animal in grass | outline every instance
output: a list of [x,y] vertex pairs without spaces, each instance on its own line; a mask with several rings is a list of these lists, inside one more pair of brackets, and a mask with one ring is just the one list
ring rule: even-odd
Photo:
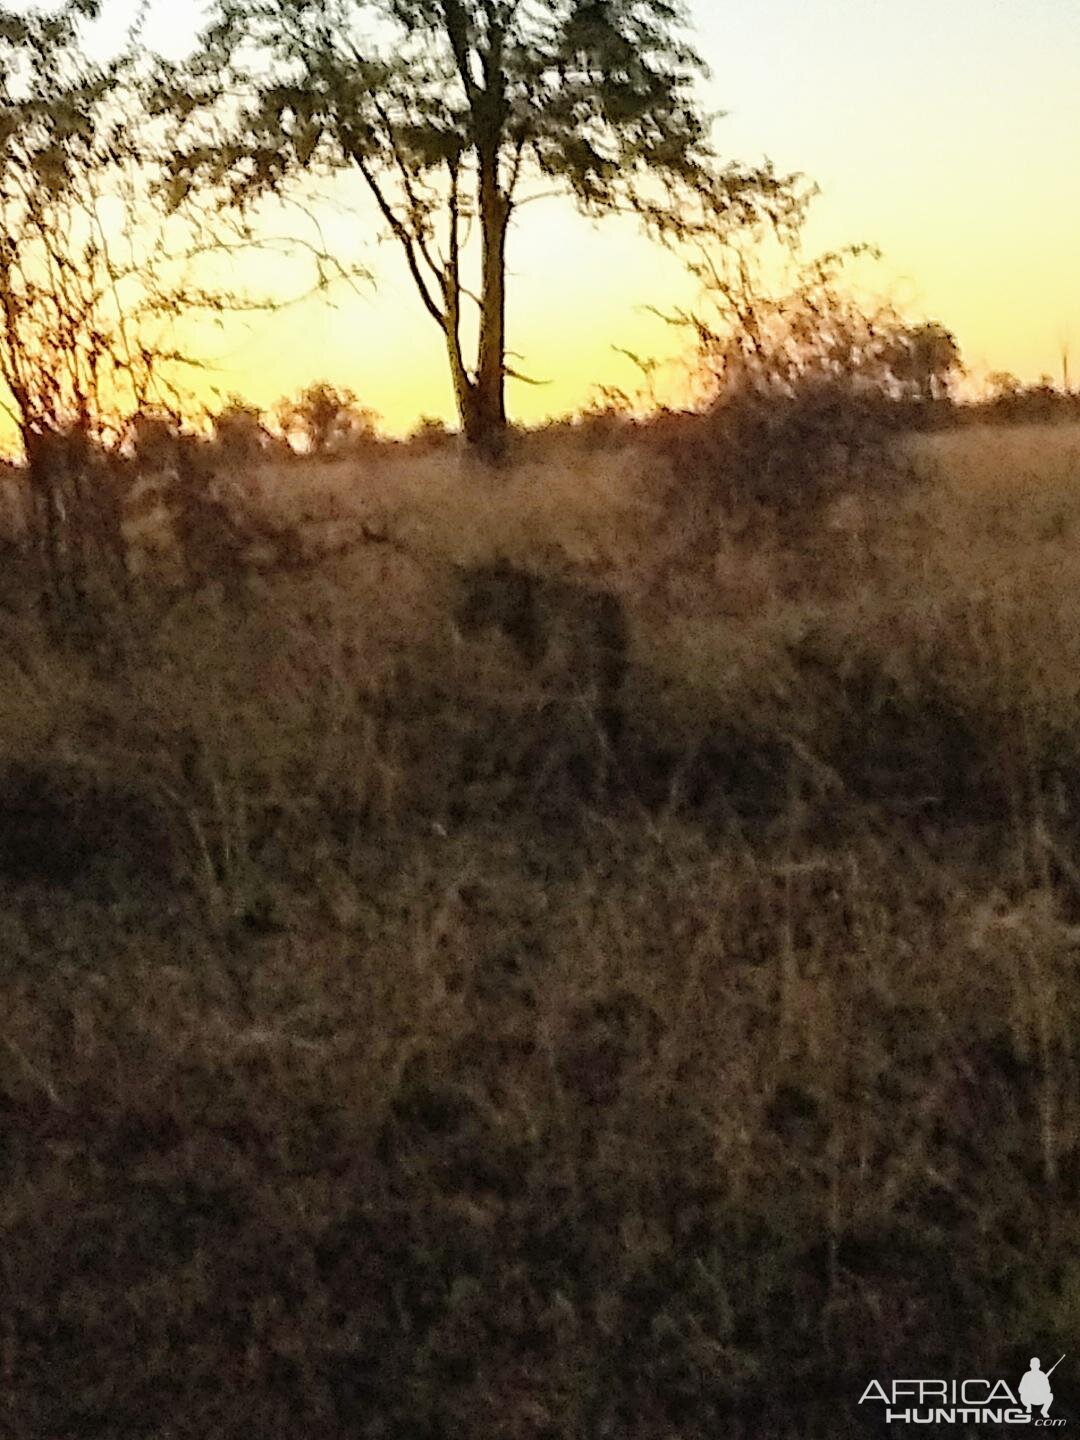
[[609,590],[534,573],[501,559],[457,568],[457,593],[453,617],[463,639],[503,635],[526,667],[548,671],[568,696],[585,704],[609,744],[617,743],[622,727],[621,691],[628,667],[630,636],[623,600]]

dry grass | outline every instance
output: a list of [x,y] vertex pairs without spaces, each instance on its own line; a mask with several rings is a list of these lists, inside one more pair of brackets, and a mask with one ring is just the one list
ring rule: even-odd
[[[358,514],[405,545],[365,544],[316,573],[270,578],[233,602],[207,587],[151,627],[127,618],[108,654],[47,643],[26,615],[4,620],[0,750],[7,761],[0,835],[0,1087],[5,1300],[0,1325],[0,1433],[31,1437],[574,1437],[846,1436],[862,1433],[855,1402],[873,1375],[1021,1375],[1029,1354],[1068,1349],[1078,1322],[1080,783],[1080,465],[1070,433],[992,431],[919,441],[924,483],[896,499],[853,496],[804,537],[729,533],[704,570],[671,573],[696,523],[673,498],[661,453],[539,440],[504,474],[473,473],[452,455],[404,456],[377,467],[295,467],[254,481],[278,516],[341,524]],[[603,797],[577,784],[590,736],[498,640],[456,642],[446,611],[451,563],[494,556],[610,587],[625,598],[634,638],[617,784]],[[1055,1414],[1080,1400],[1063,1365]]]

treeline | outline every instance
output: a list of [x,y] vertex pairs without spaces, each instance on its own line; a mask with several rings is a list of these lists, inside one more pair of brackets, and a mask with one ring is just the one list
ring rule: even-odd
[[1023,385],[1010,375],[991,376],[991,393],[983,399],[956,407],[958,421],[997,424],[1030,423],[1054,424],[1080,421],[1080,391],[1056,387],[1047,376],[1033,384]]
[[[298,458],[337,459],[353,458],[400,444],[380,430],[378,413],[363,404],[352,390],[321,380],[265,409],[235,394],[218,409],[207,409],[200,419],[190,419],[179,412],[153,406],[135,415],[122,446],[130,456],[153,467],[168,459],[179,440],[198,441],[215,449],[223,460],[242,464]],[[434,448],[450,441],[453,433],[441,419],[422,416],[407,439],[418,448]]]

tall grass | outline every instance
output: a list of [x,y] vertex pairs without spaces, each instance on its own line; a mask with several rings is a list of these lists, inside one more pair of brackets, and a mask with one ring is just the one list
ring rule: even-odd
[[[509,473],[475,476],[438,453],[359,469],[310,466],[297,489],[259,477],[274,514],[361,514],[397,539],[225,597],[211,585],[137,626],[108,656],[37,633],[31,614],[8,615],[0,692],[0,1069],[4,1300],[0,1329],[0,1431],[14,1436],[325,1437],[845,1436],[864,1431],[856,1401],[872,1377],[1022,1374],[1030,1354],[1069,1349],[1078,1321],[1080,818],[1080,630],[1076,618],[1080,479],[1065,431],[1022,438],[1002,460],[1001,431],[919,441],[923,480],[905,494],[852,496],[804,534],[729,531],[703,560],[656,446],[584,449],[570,436],[536,442]],[[616,780],[604,797],[578,786],[581,729],[498,636],[463,642],[447,621],[451,565],[497,554],[552,574],[585,576],[624,597],[634,638]],[[1080,1401],[1066,1364],[1055,1376],[1055,1414]]]

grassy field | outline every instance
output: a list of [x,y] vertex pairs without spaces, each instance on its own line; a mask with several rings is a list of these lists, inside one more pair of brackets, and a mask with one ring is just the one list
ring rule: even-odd
[[[4,1301],[0,1311],[0,1434],[23,1438],[424,1440],[686,1440],[863,1435],[857,1400],[873,1377],[1001,1375],[1015,1388],[1030,1356],[1069,1349],[1080,1317],[1080,432],[1063,428],[956,431],[911,442],[909,484],[843,496],[803,532],[728,524],[697,544],[703,517],[676,487],[662,446],[551,435],[524,443],[512,469],[490,474],[447,452],[283,466],[233,478],[270,515],[330,542],[364,522],[370,538],[316,567],[202,587],[151,613],[114,615],[105,644],[61,644],[13,600],[0,618],[0,1149]],[[528,666],[501,633],[463,638],[451,621],[457,567],[500,556],[535,573],[619,596],[631,638],[615,746],[544,665]],[[1075,1414],[1080,1394],[1061,1367],[1054,1414]],[[168,535],[149,534],[147,568],[168,563]]]

